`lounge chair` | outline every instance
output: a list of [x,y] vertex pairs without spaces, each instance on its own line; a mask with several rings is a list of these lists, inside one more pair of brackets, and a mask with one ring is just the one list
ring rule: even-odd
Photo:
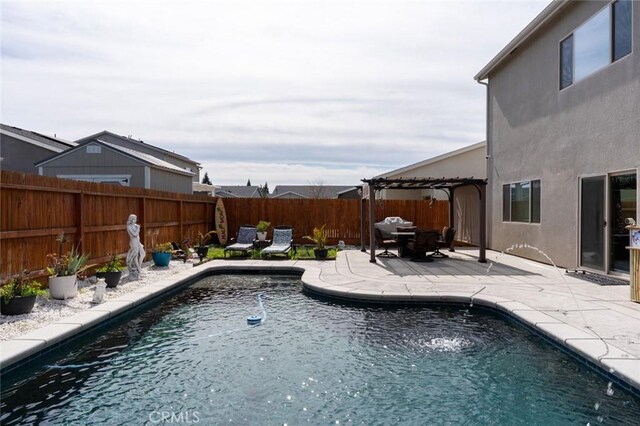
[[224,252],[225,259],[227,251],[239,251],[247,253],[254,248],[254,242],[256,238],[257,231],[256,226],[252,225],[244,225],[239,228],[236,239],[235,243],[225,247]]
[[435,252],[430,257],[448,258],[449,256],[441,252],[439,248],[448,248],[450,252],[454,252],[455,250],[453,247],[454,237],[456,233],[456,229],[453,227],[444,227],[443,231],[443,235],[439,238]]
[[397,244],[396,240],[390,239],[384,239],[382,232],[378,227],[375,227],[375,237],[376,243],[378,247],[383,247],[384,251],[375,256],[380,257],[388,258],[397,257],[397,255],[388,251],[389,246],[396,246]]
[[260,253],[261,256],[278,254],[282,254],[287,255],[293,246],[293,228],[289,226],[277,226],[273,228],[273,239],[271,245],[263,249]]
[[432,256],[425,253],[437,250],[438,244],[439,232],[432,230],[415,230],[415,239],[411,241],[407,244],[407,248],[413,252],[411,260],[417,262],[433,262]]

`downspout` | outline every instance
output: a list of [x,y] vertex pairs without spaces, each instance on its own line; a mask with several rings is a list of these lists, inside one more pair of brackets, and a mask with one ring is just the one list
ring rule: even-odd
[[[488,181],[488,185],[483,187],[483,191],[480,192],[482,198],[481,201],[481,213],[480,236],[481,249],[480,262],[486,262],[484,252],[487,245],[487,235],[491,235],[491,220],[487,220],[487,217],[492,217],[492,214],[487,215],[487,209],[491,209],[492,207],[487,201],[488,193],[492,191],[492,176],[491,172],[493,169],[492,147],[490,137],[490,90],[489,83],[479,80],[475,80],[480,84],[486,86],[486,99],[485,148],[486,170],[486,176]],[[489,190],[487,192],[487,186],[489,186]]]

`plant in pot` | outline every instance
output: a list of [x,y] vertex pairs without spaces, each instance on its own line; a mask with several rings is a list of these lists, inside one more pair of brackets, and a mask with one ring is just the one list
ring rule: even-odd
[[49,292],[51,297],[55,299],[63,299],[72,298],[77,295],[78,288],[76,280],[76,276],[86,268],[86,263],[89,257],[87,254],[81,254],[75,248],[64,254],[58,253],[54,253],[47,255],[48,265],[46,269],[50,275],[49,280]]
[[208,251],[209,251],[209,247],[208,243],[211,239],[211,235],[217,233],[213,230],[203,234],[199,231],[197,236],[195,249],[198,256],[202,263],[203,258],[207,257]]
[[165,267],[169,265],[171,258],[173,246],[170,242],[165,242],[167,243],[162,243],[157,245],[153,247],[152,252],[152,258],[156,266],[161,267]]
[[0,313],[4,315],[17,315],[30,313],[34,306],[37,296],[44,293],[37,281],[29,279],[29,272],[25,270],[19,275],[10,279],[4,283],[0,289]]
[[96,277],[100,278],[104,278],[108,288],[115,288],[118,284],[121,278],[123,272],[126,268],[122,262],[122,259],[115,254],[109,254],[110,260],[104,265],[96,269]]
[[328,249],[326,247],[326,236],[325,231],[326,224],[320,228],[314,227],[312,236],[304,236],[303,238],[307,239],[314,242],[316,246],[315,251],[314,249],[314,254],[316,258],[327,258]]
[[265,241],[266,239],[267,234],[267,230],[271,224],[272,223],[262,220],[256,225],[256,235],[258,240],[261,241]]

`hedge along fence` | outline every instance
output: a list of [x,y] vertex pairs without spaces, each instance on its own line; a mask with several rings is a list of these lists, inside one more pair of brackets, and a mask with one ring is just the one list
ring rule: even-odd
[[39,277],[45,276],[46,255],[58,251],[57,235],[64,234],[67,240],[63,247],[63,253],[76,246],[81,252],[90,254],[89,264],[101,263],[108,259],[107,254],[112,253],[123,255],[129,250],[129,237],[125,227],[129,214],[136,214],[141,228],[141,239],[149,256],[153,245],[163,242],[195,238],[198,232],[206,232],[214,228],[213,219],[215,198],[68,180],[13,172],[1,171],[0,179],[0,272],[3,276],[16,274],[25,269],[36,272]]
[[[344,199],[285,199],[237,198],[235,199],[224,199],[225,207],[227,212],[229,235],[234,237],[240,225],[247,224],[255,225],[261,220],[269,221],[273,225],[291,225],[294,229],[294,241],[299,244],[311,242],[301,237],[312,234],[314,228],[327,224],[325,230],[328,237],[328,245],[335,245],[341,240],[350,245],[359,245],[361,241],[360,236],[360,200]],[[441,229],[448,224],[448,201],[404,200],[376,200],[376,222],[390,216],[398,216],[410,221],[422,229]],[[368,246],[368,227],[365,227],[365,241]],[[368,203],[365,207],[365,221],[369,211]],[[272,234],[269,229],[269,238]]]

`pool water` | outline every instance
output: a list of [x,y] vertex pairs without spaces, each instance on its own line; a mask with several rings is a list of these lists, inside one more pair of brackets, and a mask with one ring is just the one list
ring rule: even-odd
[[[464,307],[395,307],[338,304],[304,295],[300,279],[269,276],[228,275],[208,277],[151,307],[126,316],[92,336],[82,337],[2,379],[1,424],[226,424],[259,425],[340,424],[558,424],[636,424],[640,416],[640,400],[613,385],[513,322],[486,310]],[[247,316],[266,314],[266,321],[260,326],[248,327]]]

